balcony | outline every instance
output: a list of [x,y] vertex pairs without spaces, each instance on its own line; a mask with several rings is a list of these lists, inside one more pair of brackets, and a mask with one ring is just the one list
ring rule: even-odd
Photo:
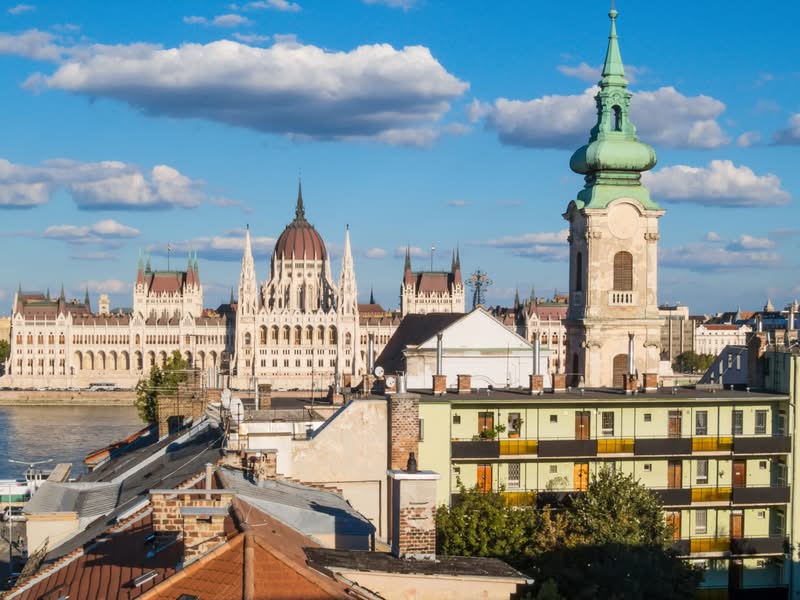
[[730,502],[731,496],[731,488],[727,487],[696,487],[691,489],[691,498],[693,503],[708,502]]
[[608,306],[638,306],[638,293],[634,291],[612,291],[614,290],[608,292]]
[[500,455],[500,441],[481,440],[479,441],[451,441],[451,455],[453,459],[497,459]]
[[788,454],[791,450],[791,438],[788,436],[764,436],[742,437],[737,436],[733,440],[733,454]]
[[537,493],[532,491],[508,491],[500,493],[507,506],[518,507],[535,505],[536,501]]
[[788,504],[790,501],[790,490],[788,486],[762,486],[760,487],[734,487],[732,491],[732,501],[734,505],[745,505],[750,504],[754,505],[775,504]]
[[732,555],[750,556],[753,555],[782,555],[787,551],[788,541],[784,536],[770,536],[769,537],[749,538],[741,538],[731,539],[730,544],[730,550]]
[[502,456],[525,455],[533,455],[537,454],[538,448],[538,440],[508,439],[504,439],[499,441],[499,454]]
[[635,440],[634,449],[634,454],[638,456],[671,456],[690,455],[692,452],[692,438],[643,438]]
[[727,537],[721,538],[707,537],[709,538],[694,538],[690,540],[690,551],[692,554],[705,553],[720,553],[729,552],[731,544],[731,539]]
[[663,505],[668,507],[687,506],[691,505],[692,499],[692,490],[689,488],[664,488],[654,490],[659,496]]
[[634,439],[599,439],[597,442],[597,454],[632,454],[634,451]]
[[539,442],[538,452],[539,458],[556,458],[579,457],[592,457],[597,455],[598,444],[596,440],[543,440]]
[[705,452],[730,452],[733,447],[733,437],[715,437],[692,437],[692,452],[696,453]]

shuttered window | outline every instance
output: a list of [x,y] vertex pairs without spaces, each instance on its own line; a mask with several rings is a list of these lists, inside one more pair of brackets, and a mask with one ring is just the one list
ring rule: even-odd
[[623,251],[617,253],[614,257],[614,284],[613,289],[617,291],[633,291],[633,260],[632,255],[628,252]]

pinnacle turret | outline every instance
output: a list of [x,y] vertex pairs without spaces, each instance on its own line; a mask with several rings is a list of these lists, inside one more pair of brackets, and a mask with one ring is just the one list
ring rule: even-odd
[[296,208],[296,219],[300,220],[304,220],[304,207],[302,193],[302,183],[300,179],[298,182],[298,194]]

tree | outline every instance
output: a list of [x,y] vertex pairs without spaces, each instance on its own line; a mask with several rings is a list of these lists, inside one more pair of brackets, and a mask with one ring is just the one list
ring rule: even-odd
[[136,387],[136,399],[135,404],[139,417],[146,423],[151,424],[157,422],[158,412],[158,399],[160,395],[168,394],[175,391],[180,383],[187,381],[188,362],[181,357],[180,352],[176,350],[167,359],[163,367],[153,366],[148,377],[140,379]]
[[703,373],[711,367],[716,357],[711,354],[698,354],[693,351],[685,351],[676,357],[673,363],[673,369],[678,372],[683,373]]
[[10,351],[10,346],[8,340],[2,339],[4,340],[0,340],[0,373],[2,373],[4,369],[4,362],[8,359]]

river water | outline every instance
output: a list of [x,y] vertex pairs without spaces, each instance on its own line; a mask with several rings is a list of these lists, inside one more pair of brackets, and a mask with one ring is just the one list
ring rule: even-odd
[[9,459],[27,462],[54,459],[40,467],[48,471],[59,462],[72,462],[72,475],[85,472],[83,458],[89,452],[126,437],[143,427],[134,407],[75,406],[57,407],[53,406],[19,407],[2,406],[0,410],[0,479],[9,479],[23,477],[27,466],[9,462]]

